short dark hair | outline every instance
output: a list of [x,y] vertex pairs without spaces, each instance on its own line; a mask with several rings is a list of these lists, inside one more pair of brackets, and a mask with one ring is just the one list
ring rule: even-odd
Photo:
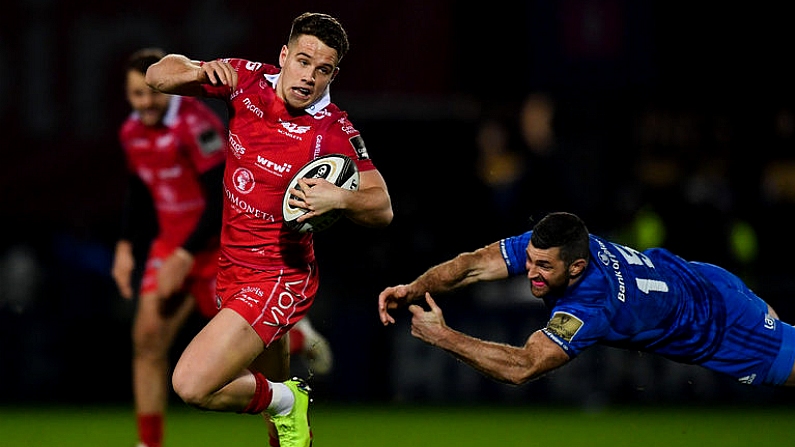
[[534,247],[540,249],[546,249],[560,246],[560,256],[567,266],[579,258],[589,260],[589,233],[584,221],[574,214],[565,212],[554,212],[548,214],[535,225],[530,240]]
[[330,47],[337,51],[337,64],[341,61],[343,57],[349,50],[349,43],[346,31],[337,19],[327,14],[319,13],[305,12],[297,17],[293,20],[289,37],[287,42],[292,42],[302,35],[309,35],[314,36]]
[[160,48],[154,47],[146,47],[138,50],[132,53],[128,58],[125,66],[127,71],[136,71],[143,74],[146,74],[147,68],[157,62],[165,56],[165,51]]

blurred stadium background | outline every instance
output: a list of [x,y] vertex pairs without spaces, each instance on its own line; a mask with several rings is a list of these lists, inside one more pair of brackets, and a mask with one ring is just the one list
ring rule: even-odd
[[[788,258],[795,250],[795,152],[795,110],[789,54],[794,31],[787,13],[753,4],[698,6],[682,1],[580,0],[472,3],[448,1],[342,2],[150,1],[121,3],[80,0],[20,0],[5,6],[0,19],[0,113],[6,142],[0,174],[0,364],[0,403],[124,404],[130,402],[129,333],[132,305],[118,297],[109,274],[123,191],[123,163],[115,132],[128,111],[122,92],[122,61],[135,48],[154,45],[199,58],[238,56],[275,63],[293,17],[307,9],[336,14],[349,31],[352,46],[332,90],[334,100],[349,113],[390,186],[396,218],[388,230],[367,230],[342,222],[316,238],[323,285],[312,313],[315,326],[329,337],[337,359],[332,375],[313,379],[323,403],[566,405],[589,410],[622,405],[710,403],[760,405],[792,404],[792,392],[741,387],[711,373],[636,353],[596,348],[562,370],[518,389],[490,382],[446,355],[411,338],[405,314],[396,327],[381,328],[376,311],[377,293],[386,286],[410,280],[432,264],[524,229],[545,210],[566,209],[584,216],[592,231],[638,246],[666,245],[687,258],[714,262],[738,272],[789,321],[795,321],[795,283]],[[519,344],[546,320],[546,312],[529,296],[524,281],[481,286],[441,301],[449,325],[484,337]]]

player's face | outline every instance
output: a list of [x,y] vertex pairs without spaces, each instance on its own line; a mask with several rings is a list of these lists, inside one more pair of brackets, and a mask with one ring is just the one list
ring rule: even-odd
[[305,109],[320,98],[337,73],[337,52],[316,37],[302,34],[296,41],[287,45],[282,48],[279,61],[282,68],[276,90],[279,97],[283,99],[288,109],[297,111]]
[[155,91],[148,86],[145,81],[145,75],[134,70],[130,70],[127,74],[126,87],[126,93],[127,99],[131,107],[140,114],[140,118],[142,123],[147,126],[153,126],[159,124],[162,120],[167,110],[171,98],[170,95]]
[[547,249],[538,249],[534,247],[532,243],[529,243],[526,252],[526,262],[527,276],[530,282],[531,290],[534,296],[541,298],[549,294],[556,296],[562,295],[569,283],[570,278],[569,269],[565,262],[560,258],[560,247],[554,247]]

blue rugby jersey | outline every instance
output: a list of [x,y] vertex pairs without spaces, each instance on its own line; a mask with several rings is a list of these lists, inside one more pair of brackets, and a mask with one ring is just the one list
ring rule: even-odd
[[[762,382],[781,348],[780,322],[767,316],[767,305],[744,285],[737,277],[722,268],[708,264],[687,261],[663,248],[654,248],[642,252],[590,235],[591,260],[581,279],[560,297],[545,297],[545,303],[552,313],[544,332],[572,357],[595,344],[654,353],[682,363],[699,364],[733,376],[748,383]],[[501,240],[501,250],[510,275],[525,275],[526,250],[532,231]]]

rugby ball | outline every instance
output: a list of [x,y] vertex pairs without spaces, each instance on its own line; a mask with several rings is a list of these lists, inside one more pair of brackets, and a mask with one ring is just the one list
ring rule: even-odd
[[339,187],[350,190],[357,190],[359,186],[359,173],[355,163],[351,158],[342,154],[330,154],[315,159],[303,166],[290,181],[284,196],[282,209],[284,224],[292,230],[303,233],[308,232],[317,232],[325,230],[337,221],[342,215],[342,210],[336,209],[302,222],[296,220],[308,211],[303,208],[291,206],[287,201],[294,196],[289,191],[294,188],[298,188],[298,180],[302,178],[323,178]]

